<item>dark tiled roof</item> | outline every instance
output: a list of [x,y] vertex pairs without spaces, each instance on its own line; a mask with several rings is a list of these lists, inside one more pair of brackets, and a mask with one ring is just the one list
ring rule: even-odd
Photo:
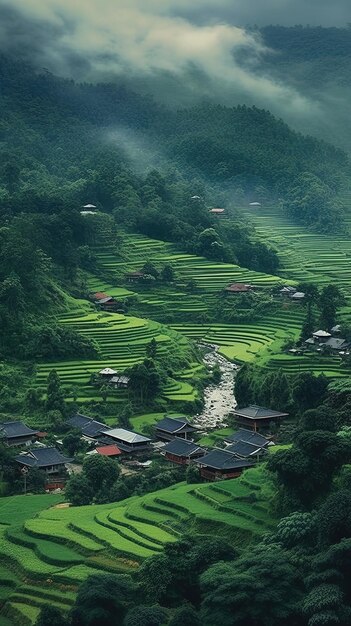
[[23,465],[31,467],[44,467],[54,465],[60,465],[71,462],[73,459],[68,458],[64,456],[54,447],[48,448],[40,448],[31,450],[27,452],[22,453],[14,458],[15,460]]
[[162,430],[169,433],[174,433],[179,432],[183,430],[190,431],[194,431],[197,429],[194,427],[184,419],[180,418],[174,418],[165,416],[161,421],[156,424],[156,429]]
[[32,436],[36,435],[36,431],[29,428],[24,424],[20,421],[8,421],[10,422],[0,423],[0,436],[8,439],[12,438],[21,437]]
[[248,442],[238,441],[231,445],[226,448],[226,451],[233,453],[237,456],[247,458],[251,456],[254,456],[264,451],[264,448],[261,447]]
[[252,419],[256,419],[273,418],[281,416],[285,416],[289,414],[282,412],[268,409],[254,405],[249,406],[241,409],[236,408],[234,412],[235,415],[241,416]]
[[218,449],[212,449],[209,453],[197,460],[195,462],[203,466],[209,467],[215,469],[224,469],[222,470],[238,469],[252,466],[255,462],[245,459],[240,459],[236,457],[231,453],[226,450]]
[[108,431],[108,426],[95,420],[94,419],[80,414],[76,414],[76,415],[70,418],[67,423],[74,428],[81,430],[82,434],[88,437],[94,437],[98,435],[102,431]]
[[181,438],[176,438],[167,444],[163,449],[163,451],[172,454],[176,456],[184,456],[188,457],[193,455],[194,453],[201,454],[205,455],[205,450],[194,443],[188,441]]
[[240,429],[225,438],[226,441],[231,442],[239,442],[237,441],[247,442],[261,447],[265,447],[269,444],[269,440],[261,434],[245,429]]
[[330,337],[325,343],[320,345],[325,345],[333,349],[339,350],[347,346],[348,344],[345,339],[341,338]]

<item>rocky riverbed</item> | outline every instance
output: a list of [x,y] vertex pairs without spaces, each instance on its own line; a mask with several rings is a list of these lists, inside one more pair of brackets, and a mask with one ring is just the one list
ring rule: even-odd
[[204,390],[204,399],[205,403],[203,411],[199,414],[195,416],[193,422],[195,426],[205,431],[209,429],[226,425],[229,413],[232,412],[236,405],[234,393],[234,376],[239,367],[218,353],[218,346],[214,344],[202,344],[198,346],[210,349],[203,358],[204,364],[211,369],[217,364],[221,372],[221,380],[218,384],[210,385]]

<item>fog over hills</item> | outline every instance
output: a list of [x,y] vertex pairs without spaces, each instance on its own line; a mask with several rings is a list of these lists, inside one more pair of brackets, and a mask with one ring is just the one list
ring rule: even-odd
[[[351,134],[347,130],[347,103],[349,98],[351,42],[351,30],[348,26],[349,4],[344,0],[331,3],[323,0],[293,1],[245,2],[241,0],[205,0],[195,3],[171,0],[151,0],[145,3],[140,0],[102,0],[98,2],[51,0],[43,4],[40,0],[28,0],[25,4],[19,0],[0,0],[0,38],[2,51],[19,57],[51,72],[80,81],[106,82],[123,81],[135,90],[149,93],[168,105],[185,106],[204,100],[213,100],[227,105],[246,104],[268,109],[297,129],[326,139],[345,149],[351,149]],[[296,24],[311,26],[290,28]],[[284,27],[268,27],[279,23]]]

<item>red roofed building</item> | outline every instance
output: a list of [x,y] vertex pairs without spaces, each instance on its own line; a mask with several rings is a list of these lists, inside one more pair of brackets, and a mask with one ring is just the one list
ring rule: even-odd
[[108,294],[107,294],[103,292],[97,292],[92,294],[92,299],[94,299],[96,301],[104,299],[109,297]]
[[252,290],[254,288],[250,285],[241,283],[235,283],[231,284],[225,288],[225,291],[232,293],[246,293]]
[[97,453],[103,456],[111,457],[115,457],[121,455],[122,453],[120,449],[115,445],[111,445],[101,446],[96,448]]

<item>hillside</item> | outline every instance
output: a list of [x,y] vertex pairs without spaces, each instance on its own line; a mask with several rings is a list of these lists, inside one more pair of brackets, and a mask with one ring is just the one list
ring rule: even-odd
[[15,624],[27,618],[29,624],[33,623],[41,607],[47,600],[65,612],[72,606],[78,584],[91,573],[116,572],[134,573],[145,558],[161,552],[165,543],[174,542],[184,534],[218,536],[241,549],[275,526],[276,521],[267,511],[272,488],[264,468],[249,469],[241,479],[228,481],[220,485],[179,485],[140,497],[131,498],[122,502],[68,509],[53,506],[62,500],[60,496],[20,496],[0,499],[0,552],[2,567],[0,572],[1,592],[0,620],[7,615]]

